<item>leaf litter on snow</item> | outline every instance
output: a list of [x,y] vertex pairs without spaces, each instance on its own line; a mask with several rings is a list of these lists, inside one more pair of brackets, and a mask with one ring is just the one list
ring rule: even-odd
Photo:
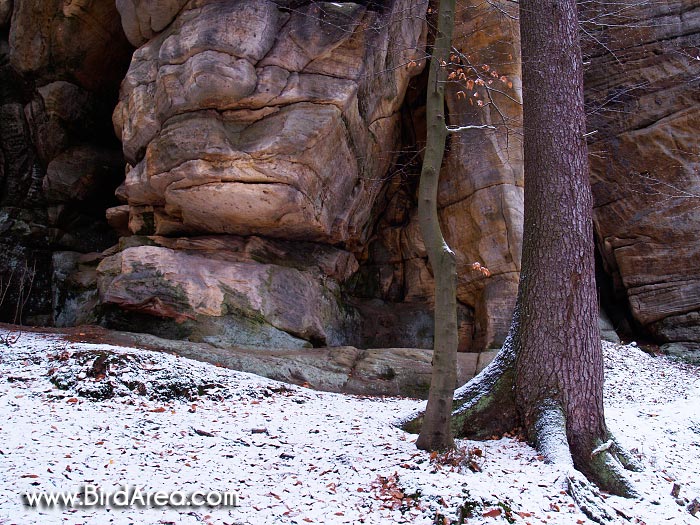
[[[0,523],[37,524],[64,523],[96,524],[217,523],[223,524],[384,523],[547,523],[563,525],[589,523],[562,488],[564,474],[515,437],[503,437],[483,442],[459,441],[459,450],[447,456],[417,451],[414,437],[393,426],[394,421],[422,406],[418,400],[348,396],[314,391],[157,352],[81,343],[67,343],[57,336],[26,333],[12,346],[0,348],[0,455]],[[638,456],[646,470],[633,476],[644,499],[637,502],[609,496],[606,501],[622,516],[620,523],[699,523],[686,509],[699,491],[700,463],[698,404],[699,370],[647,355],[635,346],[605,345],[607,422],[620,441]],[[126,486],[140,486],[145,491],[237,491],[240,505],[234,508],[112,508],[32,509],[23,507],[19,494],[29,491],[77,491],[87,483],[109,492]]]

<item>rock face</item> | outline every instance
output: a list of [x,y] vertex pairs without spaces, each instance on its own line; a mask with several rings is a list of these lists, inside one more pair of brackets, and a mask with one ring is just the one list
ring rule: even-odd
[[[122,74],[121,68],[127,48],[123,33],[118,23],[118,16],[113,2],[89,0],[23,0],[11,2],[14,6],[9,36],[10,51],[9,55],[10,63],[18,73],[35,81],[39,86],[57,79],[67,80],[90,92],[112,90],[118,83]],[[8,8],[3,6],[0,10],[0,14]]]
[[104,208],[114,201],[113,191],[123,177],[123,157],[109,125],[109,115],[131,50],[121,30],[116,9],[111,2],[44,0],[4,1],[0,2],[0,232],[0,280],[4,291],[0,314],[4,320],[44,324],[52,322],[52,252],[68,250],[86,252],[105,249],[116,240],[104,219]]
[[[417,17],[422,6],[398,1],[384,17],[355,4],[312,4],[287,12],[269,0],[190,3],[167,28],[135,52],[113,119],[131,167],[123,191],[134,215],[145,213],[153,216],[153,233],[167,235],[219,234],[262,235],[286,239],[300,239],[352,246],[365,241],[369,214],[381,186],[373,181],[387,171],[397,146],[398,110],[412,70],[404,65],[420,55],[422,24]],[[375,24],[390,23],[391,31],[375,33],[369,29]],[[416,18],[403,14],[407,8]]]
[[138,47],[144,44],[169,25],[177,14],[187,2],[187,0],[159,0],[155,2],[148,0],[116,0],[116,6],[119,12],[124,30],[128,39],[133,46]]
[[635,26],[609,15],[596,18],[604,27],[592,25],[588,29],[606,48],[591,41],[586,49],[591,61],[585,78],[590,131],[597,131],[590,142],[595,211],[594,218],[599,250],[606,270],[611,275],[619,303],[627,306],[634,322],[659,342],[700,341],[700,242],[698,238],[700,185],[700,148],[697,134],[700,124],[700,62],[697,58],[700,42],[700,7],[694,2],[678,0],[661,4],[636,4],[625,12],[625,20],[644,21]]
[[65,327],[100,323],[101,318],[101,310],[96,285],[96,268],[101,259],[101,254],[97,253],[83,254],[71,251],[53,252],[52,263],[53,273],[52,277],[53,289],[52,303],[53,313],[53,324],[58,327]]
[[[323,245],[273,242],[255,237],[220,237],[175,240],[155,237],[147,239],[150,245],[130,246],[103,260],[97,268],[98,285],[102,304],[172,321],[181,337],[225,347],[233,344],[244,347],[297,348],[311,346],[309,341],[319,345],[339,345],[349,338],[344,332],[353,320],[351,314],[344,315],[338,285],[356,270],[357,264],[353,256],[344,251]],[[305,250],[307,254],[306,260],[296,256]]]
[[[416,220],[417,183],[424,137],[425,50],[427,1],[310,2],[294,0],[72,0],[0,0],[0,279],[12,286],[0,308],[1,318],[65,325],[94,322],[222,347],[290,348],[299,351],[308,346],[345,345],[359,348],[432,346],[433,279]],[[700,123],[700,7],[690,0],[629,4],[622,14],[598,12],[609,4],[583,3],[588,69],[586,80],[592,171],[602,302],[617,329],[624,320],[631,333],[647,335],[676,352],[700,345],[700,246],[697,241],[700,155],[696,134]],[[523,195],[518,27],[512,2],[460,3],[446,103],[451,126],[481,126],[450,137],[439,189],[440,217],[448,241],[457,254],[460,351],[498,349],[507,333],[520,271]],[[475,262],[490,270],[490,278],[472,268]]]
[[[389,1],[381,13],[353,3],[312,3],[291,9],[268,0],[242,2],[119,2],[125,30],[132,42],[144,43],[134,54],[113,119],[129,165],[125,181],[118,193],[129,206],[128,226],[133,234],[159,236],[158,247],[133,245],[99,264],[101,303],[141,315],[173,321],[193,339],[265,346],[286,346],[359,343],[370,331],[359,328],[358,313],[341,301],[341,286],[357,269],[355,255],[371,233],[374,205],[383,189],[381,181],[399,149],[400,109],[410,78],[422,70],[425,30],[421,17],[428,5],[403,0]],[[240,236],[265,236],[269,253],[279,253],[275,261],[243,258]],[[192,252],[201,235],[220,246],[215,250]],[[111,212],[112,221],[122,223],[123,210]],[[180,237],[168,246],[161,236]]]
[[[452,62],[448,65],[452,79],[446,91],[449,124],[453,126],[492,126],[494,129],[475,129],[452,135],[440,177],[439,204],[442,225],[447,241],[457,255],[458,297],[460,305],[460,351],[475,351],[500,347],[508,331],[518,283],[522,232],[523,181],[521,145],[517,131],[521,121],[520,67],[517,19],[505,15],[516,15],[517,6],[503,4],[503,12],[480,2],[467,2],[459,5],[454,34],[467,36],[454,38]],[[355,294],[415,304],[433,301],[433,280],[417,222],[416,209],[417,182],[425,133],[423,101],[410,91],[404,107],[404,152],[386,194],[375,235],[362,260],[363,288],[354,290]],[[492,271],[489,278],[471,268],[473,263],[479,263]],[[413,89],[422,94],[425,86],[418,83]]]
[[[508,332],[518,287],[522,242],[523,180],[522,145],[518,131],[522,125],[520,52],[516,5],[501,1],[499,11],[488,3],[471,1],[464,3],[457,16],[455,31],[457,35],[454,71],[459,79],[462,72],[467,78],[451,84],[447,92],[450,124],[454,126],[492,126],[496,129],[471,130],[452,135],[442,176],[439,197],[442,221],[448,243],[456,248],[458,275],[458,299],[475,310],[475,348],[500,348]],[[470,267],[475,261],[488,268],[491,274],[488,278]]]

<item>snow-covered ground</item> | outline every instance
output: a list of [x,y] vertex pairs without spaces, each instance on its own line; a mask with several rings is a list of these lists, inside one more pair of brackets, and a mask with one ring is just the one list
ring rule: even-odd
[[[67,341],[56,335],[24,333],[13,346],[0,346],[0,524],[264,524],[452,523],[461,511],[472,515],[466,523],[581,524],[589,522],[562,490],[562,474],[524,443],[508,437],[482,442],[461,441],[468,464],[418,451],[414,439],[391,424],[422,404],[414,399],[371,398],[322,393],[161,353]],[[620,514],[620,523],[673,524],[700,524],[671,494],[674,482],[680,483],[680,498],[692,499],[700,494],[700,370],[646,354],[635,347],[606,345],[607,421],[620,441],[638,455],[646,470],[632,475],[643,500],[608,497],[606,503]],[[20,496],[25,492],[78,491],[86,484],[110,493],[126,485],[151,491],[237,491],[240,506],[225,508],[26,508]],[[95,350],[110,351],[95,364]]]

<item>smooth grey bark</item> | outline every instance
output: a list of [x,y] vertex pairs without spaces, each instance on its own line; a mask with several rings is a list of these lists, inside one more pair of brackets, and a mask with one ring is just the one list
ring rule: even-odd
[[418,448],[428,450],[443,450],[454,446],[450,420],[456,379],[456,357],[458,342],[456,302],[456,267],[455,256],[446,243],[439,224],[437,204],[438,181],[448,132],[444,111],[444,88],[447,76],[446,68],[449,58],[454,20],[455,0],[440,0],[437,16],[438,20],[437,29],[430,65],[426,108],[427,140],[419,187],[418,219],[435,280],[435,332],[431,382],[426,410],[416,444]]

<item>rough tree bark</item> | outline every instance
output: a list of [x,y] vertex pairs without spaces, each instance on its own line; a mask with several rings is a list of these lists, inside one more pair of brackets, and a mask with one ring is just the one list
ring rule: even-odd
[[[598,522],[613,519],[581,473],[604,489],[620,495],[633,495],[633,489],[620,467],[634,468],[634,462],[613,440],[606,427],[603,409],[603,366],[594,272],[592,206],[587,157],[582,68],[575,0],[520,0],[523,76],[525,203],[522,271],[515,312],[507,341],[492,365],[457,392],[451,428],[456,436],[479,438],[520,427],[547,460],[567,467],[567,488],[585,512]],[[421,423],[416,417],[405,426],[410,429]]]
[[430,65],[426,108],[427,140],[419,187],[418,219],[435,280],[435,329],[432,372],[428,401],[419,436],[416,443],[418,448],[428,450],[443,450],[454,446],[450,423],[453,398],[456,380],[456,355],[458,343],[456,303],[456,265],[455,256],[446,243],[439,224],[437,204],[438,179],[448,132],[444,110],[444,91],[447,74],[446,67],[449,57],[454,19],[455,0],[441,0],[437,14],[438,22]]
[[517,307],[519,311],[513,330],[513,344],[516,350],[515,395],[525,429],[532,440],[544,447],[549,446],[539,429],[546,418],[559,411],[565,422],[567,439],[575,465],[588,476],[595,476],[590,453],[608,437],[603,410],[603,367],[594,272],[592,205],[587,152],[583,87],[583,70],[578,35],[576,0],[547,2],[523,0],[520,5],[520,15],[523,70],[525,189],[525,221],[522,270]]

